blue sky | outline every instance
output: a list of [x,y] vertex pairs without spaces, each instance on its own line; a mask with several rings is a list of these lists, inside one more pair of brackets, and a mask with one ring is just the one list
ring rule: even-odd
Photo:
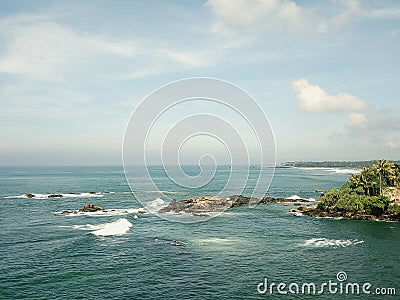
[[259,0],[212,0],[208,1],[0,1],[0,165],[121,165],[121,150],[124,131],[132,111],[146,95],[168,82],[190,77],[215,77],[237,84],[255,98],[268,116],[276,138],[277,160],[330,160],[399,159],[400,147],[399,87],[400,83],[400,1],[346,0],[319,1]]

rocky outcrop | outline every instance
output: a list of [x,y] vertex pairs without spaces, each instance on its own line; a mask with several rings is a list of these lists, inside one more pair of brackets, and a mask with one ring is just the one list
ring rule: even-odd
[[90,204],[85,204],[84,207],[78,210],[65,210],[61,212],[61,214],[66,215],[76,214],[88,212],[97,212],[99,211],[106,212],[106,210],[100,206],[91,204],[89,203]]
[[35,195],[30,193],[24,195],[28,198],[32,198],[36,196]]
[[294,199],[275,198],[269,197],[261,198],[252,198],[240,195],[236,195],[225,198],[222,198],[214,196],[204,196],[196,198],[192,198],[179,201],[174,200],[167,206],[159,210],[159,213],[183,213],[200,214],[210,212],[218,212],[223,211],[230,208],[243,206],[254,205],[259,203],[263,204],[276,203],[292,203],[302,205],[300,204],[309,203],[309,201],[304,199]]
[[180,201],[173,200],[169,205],[159,210],[159,213],[167,213],[169,212],[178,213],[182,212],[187,213],[196,213],[215,212],[222,211],[226,209],[231,207],[233,202],[230,198],[221,198],[213,196],[208,197],[207,195],[202,197],[194,198],[187,199]]
[[95,205],[91,204],[85,204],[83,208],[78,210],[80,211],[78,212],[89,212],[104,211],[104,210],[105,209],[100,206]]

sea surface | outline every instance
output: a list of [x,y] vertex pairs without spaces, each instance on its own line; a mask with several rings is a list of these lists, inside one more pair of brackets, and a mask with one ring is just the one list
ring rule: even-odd
[[[289,210],[293,205],[273,204],[234,208],[216,217],[190,216],[192,223],[179,222],[179,217],[186,221],[189,216],[176,216],[177,223],[143,211],[143,205],[130,190],[122,167],[0,167],[0,224],[1,228],[0,251],[0,299],[309,299],[400,299],[400,224],[391,222],[315,218],[292,215]],[[353,171],[336,169],[281,169],[277,168],[267,195],[275,197],[289,197],[295,195],[304,198],[317,198],[316,189],[339,188],[348,178]],[[173,198],[178,200],[203,195],[216,195],[229,175],[230,167],[219,167],[212,181],[196,189],[186,189],[171,182],[162,167],[152,166],[148,171],[164,194],[143,190],[140,184],[143,174],[130,173],[138,199],[143,194],[157,206],[164,206]],[[319,295],[300,294],[302,283],[314,283],[319,292],[321,285],[330,281],[338,287],[336,293],[328,292],[327,285]],[[105,207],[108,212],[62,215],[63,210],[79,210],[87,202]],[[345,294],[344,283],[371,284],[370,294]],[[390,288],[395,288],[397,295],[377,295],[378,291],[388,293]],[[188,166],[185,172],[197,175],[198,168]],[[251,183],[242,193],[251,195]],[[63,197],[47,198],[51,194],[62,194]],[[281,282],[281,291],[288,294],[279,294],[277,288]],[[258,172],[256,167],[250,169],[250,174]],[[27,193],[34,194],[33,198],[26,198]],[[298,284],[299,294],[293,293]]]

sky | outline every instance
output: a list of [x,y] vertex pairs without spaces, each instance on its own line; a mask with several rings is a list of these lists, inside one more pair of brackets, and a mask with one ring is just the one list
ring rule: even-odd
[[[398,89],[400,85],[400,1],[378,0],[297,0],[121,1],[4,1],[0,5],[0,165],[120,165],[125,128],[134,110],[148,94],[167,83],[190,77],[209,77],[225,80],[242,88],[258,102],[268,118],[275,137],[277,161],[300,160],[343,160],[400,159],[400,99]],[[199,153],[189,149],[183,162],[197,161]]]

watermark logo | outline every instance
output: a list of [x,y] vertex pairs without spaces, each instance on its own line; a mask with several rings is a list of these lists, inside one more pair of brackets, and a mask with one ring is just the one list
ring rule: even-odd
[[[149,212],[157,214],[160,208],[174,199],[180,200],[196,195],[201,196],[205,190],[208,196],[224,197],[243,194],[257,199],[265,196],[273,177],[275,162],[275,141],[270,124],[263,110],[255,99],[242,89],[235,85],[226,81],[210,78],[190,78],[170,83],[154,91],[142,100],[133,112],[126,128],[123,145],[123,160],[126,179],[134,195]],[[185,221],[185,219],[177,219],[168,214],[159,214],[160,217],[176,221]],[[200,218],[193,218],[188,222],[197,222]],[[256,199],[251,205],[258,204]],[[194,164],[196,168],[188,168]]]
[[264,295],[268,294],[271,295],[275,294],[284,295],[292,294],[301,295],[320,295],[324,294],[341,295],[396,295],[396,289],[393,287],[374,287],[374,285],[368,282],[358,283],[360,282],[349,282],[347,274],[341,271],[337,273],[335,280],[330,280],[327,282],[318,283],[312,282],[307,282],[299,283],[295,282],[287,283],[281,282],[277,283],[269,280],[268,278],[264,278],[264,281],[259,283],[257,286],[258,293]]

